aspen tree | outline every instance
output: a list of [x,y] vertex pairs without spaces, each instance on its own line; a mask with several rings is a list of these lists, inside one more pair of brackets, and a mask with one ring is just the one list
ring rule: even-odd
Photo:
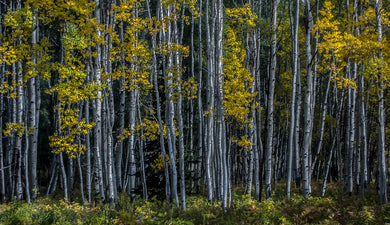
[[313,17],[312,19],[310,0],[304,0],[305,8],[306,21],[305,28],[305,38],[306,60],[306,90],[305,94],[304,125],[304,134],[302,156],[302,164],[303,194],[304,197],[308,197],[311,191],[310,169],[311,167],[309,157],[310,157],[311,145],[311,138],[313,114],[312,109],[313,88],[312,65],[311,38],[311,29],[313,25]]
[[271,59],[269,77],[268,81],[269,81],[268,87],[267,106],[267,133],[266,137],[265,158],[264,157],[265,165],[265,189],[266,199],[270,199],[272,194],[271,179],[272,181],[272,157],[274,142],[273,144],[274,122],[274,97],[275,81],[275,77],[277,62],[277,31],[276,33],[277,25],[277,9],[279,2],[281,1],[277,0],[272,2],[272,6],[271,13],[272,11],[271,21],[273,32],[272,30],[271,45]]
[[[387,199],[387,190],[386,173],[387,169],[386,165],[385,148],[385,119],[384,96],[384,91],[383,76],[386,76],[380,71],[378,71],[379,74],[377,75],[379,80],[378,83],[378,98],[379,102],[378,109],[378,125],[379,123],[378,132],[378,173],[379,171],[378,178],[378,191],[380,199],[381,204],[386,204],[388,200]],[[375,8],[376,22],[378,38],[378,43],[382,44],[383,35],[382,32],[382,4],[383,4],[381,0],[375,0]],[[381,49],[378,56],[379,63],[382,63],[383,59],[383,50]]]
[[294,151],[298,149],[298,146],[294,146],[295,123],[296,121],[295,117],[296,89],[296,82],[298,74],[298,70],[299,44],[298,34],[299,28],[299,0],[295,0],[294,3],[294,19],[289,19],[294,22],[292,22],[292,46],[293,50],[292,57],[292,63],[293,73],[291,102],[290,125],[288,144],[287,175],[286,187],[287,197],[290,197],[291,188],[292,170],[292,162]]

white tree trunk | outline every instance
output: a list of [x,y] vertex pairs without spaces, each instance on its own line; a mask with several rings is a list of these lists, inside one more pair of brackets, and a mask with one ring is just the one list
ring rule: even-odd
[[295,127],[295,120],[296,122],[295,116],[300,116],[295,114],[296,92],[296,86],[297,86],[296,82],[298,74],[298,70],[299,44],[298,36],[299,26],[299,0],[296,0],[294,6],[294,17],[293,21],[292,36],[292,43],[293,55],[292,63],[293,73],[292,88],[290,116],[290,124],[288,144],[287,174],[286,189],[287,198],[291,197],[290,196],[291,188],[292,173],[293,157],[294,152],[297,148],[296,149],[294,145]]
[[272,162],[273,144],[274,122],[274,115],[273,117],[274,109],[274,95],[275,81],[275,77],[277,62],[277,38],[276,34],[277,24],[277,8],[280,0],[276,0],[272,2],[272,12],[271,17],[272,21],[271,22],[273,31],[271,41],[272,39],[271,46],[271,59],[269,79],[268,88],[269,88],[268,92],[267,103],[267,133],[266,137],[265,158],[265,190],[266,198],[270,200],[272,193],[271,183],[272,179]]
[[312,105],[313,88],[312,65],[311,40],[311,29],[313,21],[312,20],[310,1],[309,0],[305,0],[305,12],[307,20],[305,26],[305,36],[306,58],[306,87],[305,98],[304,121],[304,137],[303,141],[302,162],[303,195],[304,197],[308,197],[311,191],[310,168],[311,168],[310,161],[311,142],[312,122],[313,118]]

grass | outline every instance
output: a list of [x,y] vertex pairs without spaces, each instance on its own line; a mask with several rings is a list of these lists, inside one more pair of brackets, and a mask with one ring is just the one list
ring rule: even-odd
[[294,187],[292,196],[287,200],[284,193],[284,183],[274,185],[273,199],[259,202],[244,193],[243,188],[235,188],[232,193],[232,201],[230,207],[223,213],[221,203],[210,204],[205,196],[188,196],[187,201],[187,210],[183,211],[172,205],[152,197],[151,201],[145,202],[138,198],[132,202],[126,194],[119,194],[116,210],[110,209],[108,205],[100,205],[96,206],[88,205],[85,210],[78,202],[71,203],[55,198],[40,198],[36,203],[28,204],[16,200],[0,206],[0,224],[383,224],[390,223],[390,204],[384,205],[379,205],[379,200],[374,187],[370,185],[363,200],[359,194],[349,196],[340,194],[340,185],[336,183],[329,184],[326,196],[321,198],[315,194],[320,192],[320,184],[313,184],[313,195],[308,198],[301,197],[298,189]]

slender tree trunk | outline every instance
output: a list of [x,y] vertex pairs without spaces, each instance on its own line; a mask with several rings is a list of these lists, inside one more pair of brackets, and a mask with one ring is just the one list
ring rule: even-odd
[[[80,188],[82,201],[83,207],[84,212],[86,208],[85,198],[84,195],[84,191],[83,176],[81,164],[80,157],[81,159],[81,156],[79,152],[77,155],[78,166],[80,179]],[[80,142],[79,145],[81,144]]]
[[[112,103],[108,103],[108,100],[105,101],[107,110],[109,111],[107,121],[108,122],[107,127],[107,146],[107,155],[108,159],[107,160],[107,164],[108,188],[109,192],[108,197],[108,201],[112,208],[112,206],[116,200],[115,190],[115,186],[114,169],[115,169],[113,151],[113,144],[112,129],[114,122],[113,115],[111,115],[111,111],[114,111],[113,100],[112,98]],[[110,91],[111,92],[109,98],[113,97],[113,93]],[[108,81],[109,84],[111,81]],[[111,86],[110,84],[108,85]]]
[[[181,66],[181,62],[180,58],[181,56],[179,51],[175,51],[175,62],[177,69],[176,68],[177,77],[177,81],[179,85],[177,85],[178,98],[177,107],[177,112],[176,112],[178,120],[179,142],[179,164],[180,176],[181,206],[182,210],[186,211],[186,202],[185,179],[185,166],[184,155],[185,151],[184,146],[183,116],[182,114],[183,100],[181,82],[182,84],[182,75],[180,71]],[[173,30],[175,42],[178,44],[181,44],[182,36],[183,32],[179,32],[177,24],[177,17],[175,13],[174,32]],[[183,31],[183,23],[182,24],[182,31]],[[183,9],[184,11],[184,6]]]
[[[0,132],[0,179],[1,187],[0,185],[1,190],[0,195],[0,203],[1,205],[4,201],[6,196],[6,192],[5,181],[6,183],[5,176],[5,169],[4,165],[5,159],[3,140],[3,132]],[[0,131],[4,130],[3,129],[3,116],[4,110],[3,93],[0,93]],[[2,84],[4,81],[3,73],[4,75],[4,70],[3,70],[5,65],[3,64],[1,67],[0,83]],[[2,31],[1,24],[0,26],[0,32]]]
[[[29,82],[29,110],[28,114],[29,118],[28,119],[29,123],[28,125],[29,129],[34,129],[29,135],[29,145],[30,149],[29,160],[29,164],[28,166],[30,174],[29,175],[33,200],[35,201],[38,196],[39,189],[38,185],[37,168],[37,155],[38,123],[37,119],[39,115],[39,111],[37,106],[38,102],[37,100],[39,95],[35,92],[39,91],[36,80],[40,77],[32,77]],[[31,43],[34,47],[38,42],[38,20],[34,15],[33,26],[32,39]],[[39,57],[35,54],[32,59],[33,65],[36,65],[37,61],[36,57]]]
[[302,156],[303,192],[303,196],[307,198],[310,193],[311,188],[310,173],[310,167],[311,169],[310,160],[311,142],[312,122],[313,118],[312,105],[313,88],[312,65],[311,40],[311,30],[313,21],[312,20],[310,1],[309,0],[305,0],[305,12],[306,16],[305,33],[306,60],[306,91],[305,95],[304,130],[303,149]]
[[[378,125],[379,123],[378,133],[378,191],[381,204],[385,204],[388,202],[387,197],[386,173],[387,169],[386,165],[385,146],[385,108],[384,103],[385,105],[384,87],[382,79],[383,79],[381,72],[379,72],[378,76],[379,82],[378,80],[379,85],[378,98],[379,102],[378,109]],[[377,23],[378,41],[382,44],[382,17],[381,13],[382,9],[382,0],[376,0],[375,2],[376,22]],[[380,49],[379,56],[379,60],[381,61],[383,60],[382,51]]]
[[271,21],[273,32],[271,40],[272,40],[271,45],[271,59],[269,81],[268,87],[267,112],[267,129],[265,155],[265,189],[266,199],[270,199],[272,194],[271,182],[272,178],[272,164],[273,144],[274,122],[274,115],[273,117],[274,109],[274,97],[275,81],[275,77],[277,62],[276,63],[277,57],[277,38],[276,34],[277,24],[277,8],[280,0],[276,0],[272,2],[272,21]]
[[67,179],[66,171],[63,158],[63,154],[64,153],[60,152],[60,160],[59,158],[60,162],[61,172],[63,183],[64,192],[64,196],[65,200],[69,200],[68,184]]
[[[94,139],[95,145],[95,156],[94,154],[95,162],[95,185],[99,185],[96,189],[97,193],[94,195],[100,195],[101,201],[105,202],[104,184],[103,175],[103,166],[101,154],[102,152],[102,109],[102,104],[101,100],[102,96],[102,91],[99,89],[97,92],[94,111],[95,111],[95,132]],[[101,59],[102,55],[101,51],[101,47],[98,43],[96,47],[95,68],[94,66],[95,71],[94,76],[95,74],[95,81],[99,87],[101,84]],[[100,0],[95,0],[96,5],[95,6],[95,11],[97,25],[101,23],[101,7]],[[96,30],[97,39],[101,37],[101,32],[99,26]]]
[[[18,200],[22,200],[23,198],[23,193],[22,172],[23,159],[22,140],[23,135],[22,131],[18,130],[16,134],[15,147],[15,153],[17,153],[17,169],[16,178],[17,176],[16,185],[16,191]],[[18,95],[17,100],[17,106],[16,110],[17,114],[17,122],[20,126],[23,122],[23,118],[24,104],[23,105],[24,99],[24,93],[22,84],[23,84],[22,64],[19,60],[17,63],[18,67],[17,77],[17,81],[19,85],[17,87],[17,91]]]
[[325,120],[327,112],[328,96],[329,96],[330,84],[332,73],[330,73],[329,76],[326,89],[325,96],[324,96],[325,98],[322,107],[321,125],[320,126],[320,137],[319,142],[317,146],[317,149],[315,153],[314,158],[312,162],[311,172],[309,173],[313,174],[315,164],[316,164],[318,157],[321,151],[322,147],[323,138],[325,130]]
[[[259,194],[257,199],[255,193],[255,198],[259,201],[261,200],[262,192],[263,177],[264,169],[264,152],[262,138],[262,122],[261,117],[262,111],[260,106],[256,111],[256,122],[257,144],[258,158],[259,169],[258,170],[259,182],[258,189],[254,192]],[[257,103],[261,104],[261,84],[260,67],[261,59],[260,61],[261,48],[260,29],[257,29],[255,33],[256,46],[257,46],[255,54],[256,54],[256,72],[255,76],[257,96],[256,97]],[[258,1],[259,5],[258,17],[261,18],[262,14],[262,0]],[[258,186],[256,184],[255,188]]]
[[[297,82],[296,99],[296,107],[295,111],[296,119],[295,125],[294,146],[295,150],[294,151],[294,173],[296,186],[300,187],[301,183],[301,176],[300,163],[301,149],[299,144],[300,142],[300,124],[301,104],[301,86],[300,75],[296,77],[297,79],[296,84]],[[298,74],[300,74],[300,70],[298,67]],[[300,62],[299,58],[297,62]]]
[[[27,133],[25,136],[25,144],[24,149],[25,149],[23,158],[24,158],[23,162],[24,168],[24,173],[25,187],[24,187],[26,191],[25,192],[25,197],[28,204],[32,203],[31,202],[30,190],[29,181],[29,152],[30,148],[28,140],[29,139],[29,135]],[[27,114],[25,114],[25,121],[28,121]],[[25,130],[27,130],[27,124],[25,124]],[[27,92],[26,95],[26,102],[28,98]],[[26,103],[25,104],[26,106]]]
[[322,186],[321,197],[325,197],[324,196],[326,190],[327,184],[327,180],[329,173],[329,171],[333,154],[334,147],[335,145],[336,139],[335,137],[331,138],[333,139],[332,144],[330,148],[330,152],[328,158],[326,162],[324,173],[323,184]]
[[[179,97],[177,105],[178,126],[179,134],[179,156],[180,164],[180,180],[181,200],[181,206],[182,210],[186,210],[186,204],[185,183],[185,176],[184,147],[184,140],[183,127],[182,106],[182,96],[181,89],[180,85],[178,85],[178,89]],[[180,75],[179,76],[178,81],[180,84],[181,80]]]
[[[199,66],[198,71],[199,76],[198,79],[198,94],[197,98],[198,102],[198,155],[197,172],[196,179],[197,177],[196,187],[196,191],[198,194],[200,186],[200,182],[203,170],[202,166],[203,158],[203,150],[204,152],[203,143],[203,127],[204,123],[203,114],[202,91],[203,86],[202,84],[203,78],[202,80],[203,72],[203,56],[202,33],[202,16],[200,16],[199,17],[198,33],[199,37],[199,47],[198,52],[199,50],[198,62]],[[202,15],[203,1],[199,0],[199,11],[200,15]]]
[[[167,133],[168,149],[172,175],[171,189],[173,201],[176,206],[179,206],[179,202],[177,190],[177,179],[176,156],[176,147],[175,126],[174,121],[175,109],[173,99],[173,73],[169,70],[173,69],[174,63],[173,52],[169,52],[167,58],[168,58],[167,67],[167,79],[166,83],[167,93],[167,103],[166,110],[167,120],[166,118]],[[168,25],[163,32],[163,40],[168,44],[166,45],[171,46],[173,37],[171,21],[168,21]],[[168,4],[165,14],[162,4],[161,7],[161,17],[171,18],[172,14],[173,6]]]
[[68,188],[69,200],[72,202],[74,199],[74,191],[75,175],[75,171],[73,160],[73,158],[68,158]]
[[140,137],[139,139],[140,143],[139,156],[141,176],[141,180],[143,193],[143,200],[148,202],[147,181],[145,169],[144,150],[143,144],[144,142],[142,138],[144,136],[143,127],[142,121],[140,108],[140,104],[138,102],[138,117],[140,125]]
[[360,160],[361,166],[360,176],[361,192],[362,197],[364,197],[365,190],[368,184],[368,176],[367,155],[367,151],[368,147],[367,144],[366,123],[366,117],[364,99],[364,77],[363,75],[359,75],[359,100],[360,98],[359,107],[359,116],[360,114],[359,121],[359,139],[361,142]]
[[54,192],[56,188],[56,184],[58,179],[58,164],[57,160],[58,156],[57,154],[54,154],[52,159],[51,166],[49,174],[50,174],[50,179],[49,183],[47,187],[46,193],[46,197]]
[[227,155],[226,146],[226,131],[224,114],[223,95],[224,94],[223,89],[224,78],[223,71],[223,17],[223,0],[217,0],[216,3],[217,15],[216,28],[217,32],[216,49],[216,54],[217,64],[216,73],[218,85],[218,112],[219,116],[217,124],[219,125],[219,129],[218,148],[220,150],[221,158],[221,186],[222,206],[225,212],[227,207],[228,181]]
[[298,74],[298,70],[299,44],[298,34],[299,28],[299,0],[296,0],[294,6],[294,16],[292,32],[292,47],[293,51],[292,58],[293,56],[292,63],[293,73],[292,88],[291,103],[290,124],[288,144],[288,148],[287,171],[287,177],[286,186],[287,198],[291,197],[290,196],[291,188],[293,156],[294,152],[292,151],[298,149],[294,145],[295,125],[295,121],[296,121],[295,117],[296,89],[296,82]]
[[[207,57],[208,79],[208,91],[207,95],[208,107],[207,141],[207,149],[206,170],[206,174],[208,194],[208,199],[211,204],[214,198],[213,193],[214,188],[212,176],[212,161],[214,149],[214,122],[215,106],[214,97],[215,93],[214,89],[215,83],[215,74],[214,69],[215,63],[214,59],[215,55],[214,53],[215,49],[214,38],[215,18],[213,15],[210,20],[209,4],[210,0],[206,0],[206,20],[207,28],[206,26],[207,34]],[[211,7],[212,15],[215,7]]]
[[130,113],[129,117],[130,121],[130,126],[129,147],[129,166],[130,164],[129,173],[129,178],[128,183],[129,187],[127,191],[130,195],[132,200],[136,199],[135,198],[135,191],[136,173],[136,169],[135,150],[136,142],[135,138],[136,134],[135,132],[136,122],[136,114],[137,106],[138,90],[136,89],[130,91]]

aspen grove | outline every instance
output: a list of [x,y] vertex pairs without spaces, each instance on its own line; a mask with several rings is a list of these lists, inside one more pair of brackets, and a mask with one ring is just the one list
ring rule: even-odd
[[146,201],[154,195],[186,211],[186,197],[200,193],[204,194],[210,203],[220,202],[224,211],[231,206],[233,187],[244,186],[246,193],[258,201],[273,198],[275,183],[286,183],[285,193],[288,199],[294,186],[305,199],[312,194],[312,182],[321,182],[321,196],[325,196],[329,182],[339,182],[343,193],[364,196],[368,185],[375,183],[381,205],[387,203],[389,148],[389,111],[388,90],[390,83],[390,1],[384,0],[143,0],[1,0],[0,8],[0,201],[21,200],[34,203],[38,197],[60,192],[65,200],[81,199],[83,204],[102,202],[115,206],[119,193],[126,193],[133,200],[139,196]]

